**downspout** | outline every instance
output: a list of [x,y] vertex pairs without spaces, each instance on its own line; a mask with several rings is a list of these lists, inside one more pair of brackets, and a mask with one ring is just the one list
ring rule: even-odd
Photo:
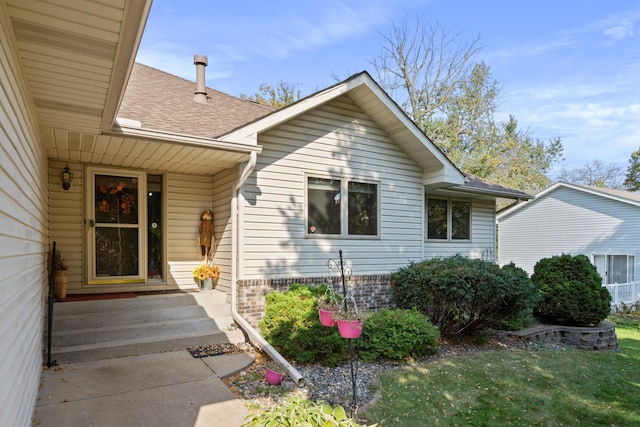
[[304,379],[301,373],[297,370],[264,339],[237,311],[237,288],[238,250],[237,246],[238,242],[238,198],[240,189],[254,169],[257,161],[257,152],[251,152],[249,160],[233,189],[231,204],[232,231],[231,283],[231,311],[232,317],[236,322],[259,347],[269,355],[272,359],[286,370],[288,375],[298,387],[304,386]]

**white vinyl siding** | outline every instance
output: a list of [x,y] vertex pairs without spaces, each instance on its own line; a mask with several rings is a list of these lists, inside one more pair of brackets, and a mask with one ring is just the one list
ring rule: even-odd
[[[422,171],[380,128],[347,97],[344,96],[260,135],[257,142],[263,147],[255,171],[243,187],[241,205],[241,264],[240,279],[322,276],[327,274],[327,259],[338,257],[338,250],[343,250],[345,260],[356,275],[384,274],[421,257],[423,213],[423,200]],[[379,183],[380,226],[378,236],[374,240],[343,237],[306,238],[305,221],[305,178],[316,175],[342,178],[362,182]]]
[[[84,275],[86,256],[86,245],[83,241],[83,213],[82,196],[84,176],[82,166],[74,163],[68,163],[74,175],[72,187],[69,191],[63,191],[60,187],[59,173],[67,163],[51,160],[49,169],[51,209],[51,240],[57,242],[58,249],[69,265],[69,283],[68,292],[73,293],[89,293],[107,289],[111,291],[136,290],[160,290],[167,289],[167,285],[172,288],[194,288],[198,285],[194,282],[191,272],[199,261],[200,253],[197,245],[199,218],[203,209],[212,209],[212,175],[192,175],[171,173],[164,175],[166,216],[163,232],[165,237],[166,260],[163,278],[166,284],[104,285],[86,285]],[[216,206],[214,208],[214,216],[220,208],[228,210],[227,206]]]
[[624,254],[635,255],[637,272],[640,253],[640,207],[594,194],[566,187],[558,187],[557,189],[500,218],[499,229],[499,264],[513,262],[531,274],[534,266],[540,259],[562,254],[583,254],[590,257],[594,254]]
[[197,265],[200,258],[200,249],[198,245],[198,228],[202,211],[206,209],[214,209],[214,221],[217,221],[215,208],[212,201],[213,185],[213,177],[208,175],[190,175],[170,173],[167,176],[167,190],[166,194],[167,214],[166,234],[167,238],[167,258],[169,273],[166,279],[170,285],[176,285],[182,288],[191,288],[196,286],[191,272]]
[[[68,267],[68,292],[72,293],[82,288],[84,255],[82,251],[84,247],[83,240],[83,216],[84,208],[82,203],[83,185],[82,165],[75,163],[69,163],[49,160],[50,199],[51,241],[57,242],[57,250],[63,257]],[[70,190],[62,190],[60,183],[60,172],[68,165],[73,175],[73,181]]]
[[0,360],[0,424],[8,426],[30,426],[37,396],[43,359],[42,348],[44,305],[47,282],[48,221],[49,217],[47,198],[47,159],[40,142],[35,120],[29,105],[25,104],[26,91],[17,71],[19,67],[7,42],[14,37],[8,31],[11,27],[2,8],[0,8],[0,136],[0,266],[0,333],[2,349]]
[[231,249],[232,231],[231,206],[232,190],[235,185],[239,175],[237,168],[232,168],[214,176],[213,202],[214,210],[214,228],[216,239],[216,250],[214,256],[214,262],[220,267],[221,271],[217,289],[226,292],[230,298],[231,268],[231,262],[232,254]]
[[[495,228],[495,202],[479,199],[471,201],[471,240],[449,240],[445,241],[431,240],[424,241],[425,251],[425,258],[444,257],[459,254],[472,258],[478,258],[491,261],[495,261]],[[457,198],[453,200],[463,200]]]

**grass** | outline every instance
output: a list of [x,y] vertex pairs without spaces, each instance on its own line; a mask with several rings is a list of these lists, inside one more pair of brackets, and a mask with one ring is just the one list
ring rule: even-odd
[[602,426],[640,426],[640,327],[619,323],[616,329],[620,346],[620,352],[588,352],[570,349],[554,349],[542,346],[539,351],[493,350],[457,355],[409,366],[387,373],[380,378],[381,398],[372,408],[359,414],[359,418],[383,426],[574,426],[579,425]]

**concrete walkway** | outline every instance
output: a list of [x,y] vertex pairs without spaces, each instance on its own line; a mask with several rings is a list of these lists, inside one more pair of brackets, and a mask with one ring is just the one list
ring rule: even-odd
[[254,359],[252,354],[221,355],[197,359],[185,350],[162,353],[67,364],[44,371],[34,416],[34,426],[50,427],[103,426],[150,426],[193,427],[216,426],[233,427],[242,425],[249,413],[242,401],[236,398],[220,379],[244,369]]
[[61,364],[57,367],[44,369],[32,425],[41,427],[128,426],[215,426],[234,427],[243,425],[249,412],[221,380],[244,369],[253,363],[254,353],[241,353],[195,358],[185,349],[194,346],[245,342],[243,331],[232,326],[231,309],[225,294],[215,291],[141,295],[135,298],[54,303],[52,360]]

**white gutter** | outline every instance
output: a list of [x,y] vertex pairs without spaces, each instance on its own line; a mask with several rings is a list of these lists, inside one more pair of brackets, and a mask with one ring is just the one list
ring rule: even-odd
[[237,246],[238,238],[238,197],[240,189],[248,177],[253,171],[255,167],[257,159],[257,152],[251,152],[248,163],[242,172],[236,184],[233,189],[231,205],[232,230],[231,271],[231,313],[233,318],[238,324],[260,348],[268,354],[272,359],[286,370],[288,375],[298,387],[302,387],[305,381],[301,373],[288,363],[288,361],[273,348],[237,311],[237,282],[238,250]]

